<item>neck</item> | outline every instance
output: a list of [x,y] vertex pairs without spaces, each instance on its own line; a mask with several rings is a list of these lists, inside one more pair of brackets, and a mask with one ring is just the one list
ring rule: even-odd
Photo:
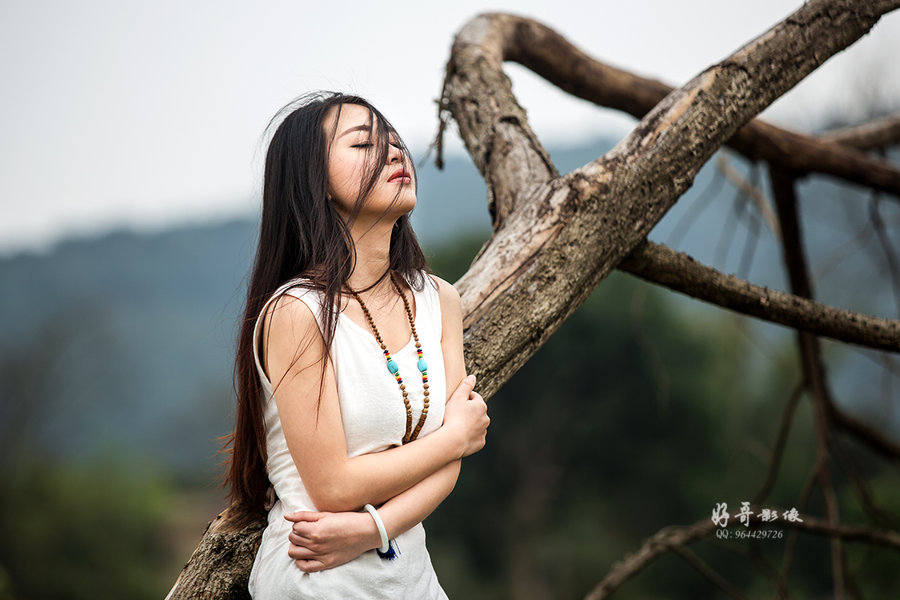
[[351,229],[351,235],[353,239],[356,251],[356,259],[354,269],[347,281],[348,286],[354,290],[365,290],[377,283],[372,291],[377,291],[391,287],[390,278],[383,277],[389,268],[390,262],[390,248],[391,236],[394,222],[383,219],[375,223],[364,223],[357,221]]

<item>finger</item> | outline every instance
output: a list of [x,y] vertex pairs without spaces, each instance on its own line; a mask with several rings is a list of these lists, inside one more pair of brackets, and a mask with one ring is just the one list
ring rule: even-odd
[[323,517],[326,513],[307,511],[298,511],[296,512],[284,514],[285,519],[292,522],[296,522],[309,521],[313,522],[317,521]]
[[302,571],[306,573],[318,572],[319,571],[324,570],[325,566],[321,561],[317,560],[304,560],[295,560],[295,565]]
[[315,548],[319,546],[322,540],[314,531],[308,531],[300,529],[290,531],[288,538],[291,542],[311,548]]
[[476,379],[474,375],[469,375],[461,381],[452,395],[453,396],[458,396],[462,398],[468,398],[474,388]]
[[326,540],[316,528],[316,524],[308,524],[300,523],[294,525],[288,536],[292,543],[296,543],[311,548],[319,548]]
[[296,545],[292,542],[288,550],[289,557],[296,560],[308,560],[315,559],[318,555],[308,548],[302,545]]
[[313,539],[301,532],[291,531],[288,536],[289,542],[292,544],[309,548],[315,547],[317,544]]

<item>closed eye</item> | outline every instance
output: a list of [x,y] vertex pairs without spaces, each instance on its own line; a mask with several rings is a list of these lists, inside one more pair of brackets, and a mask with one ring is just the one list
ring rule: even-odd
[[363,143],[351,145],[351,148],[368,148],[373,146],[373,144],[371,143],[365,142],[367,143]]

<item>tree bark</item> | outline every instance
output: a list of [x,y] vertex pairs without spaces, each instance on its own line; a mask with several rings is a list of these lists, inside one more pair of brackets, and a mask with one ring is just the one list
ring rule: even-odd
[[[479,390],[487,399],[514,374],[591,292],[634,249],[687,188],[704,162],[744,124],[830,57],[866,33],[884,13],[900,5],[900,0],[814,0],[725,60],[707,69],[680,89],[668,92],[657,85],[636,83],[646,114],[631,134],[609,153],[561,178],[532,130],[501,67],[504,59],[523,62],[531,43],[522,31],[551,31],[536,22],[508,15],[491,14],[475,17],[458,34],[449,60],[441,106],[454,117],[467,148],[487,183],[495,233],[457,285],[463,300],[467,368],[479,377]],[[212,524],[170,593],[169,598],[246,598],[246,581],[265,520],[237,524],[227,510]],[[545,70],[529,67],[552,80],[553,69],[573,58],[577,50],[569,45]],[[578,75],[585,89],[595,85],[587,72]],[[889,180],[897,174],[888,167],[883,176]],[[866,156],[866,169],[877,170]],[[828,143],[831,153],[842,147]]]
[[[520,32],[535,22],[507,15],[482,15],[469,22],[458,35],[447,70],[442,105],[453,114],[466,146],[487,183],[494,221],[495,233],[457,285],[464,299],[467,356],[485,397],[489,396],[530,357],[624,257],[628,256],[685,190],[708,157],[751,118],[828,58],[868,31],[882,13],[900,4],[897,0],[869,3],[834,0],[811,2],[725,60],[713,66],[665,98],[608,154],[566,175],[555,178],[547,154],[528,125],[501,67],[504,58],[523,52]],[[546,166],[523,172],[521,164]]]
[[248,580],[251,568],[261,541],[262,533],[267,521],[264,516],[249,519],[230,506],[208,525],[206,532],[167,596],[165,600],[202,600],[214,598],[224,600],[249,600]]

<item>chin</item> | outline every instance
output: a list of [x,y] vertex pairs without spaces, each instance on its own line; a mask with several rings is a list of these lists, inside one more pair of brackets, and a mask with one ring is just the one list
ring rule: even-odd
[[400,194],[395,197],[393,194],[388,197],[381,199],[375,205],[381,207],[381,211],[387,210],[390,215],[398,218],[410,212],[416,207],[417,199],[415,191],[411,188],[402,190]]

